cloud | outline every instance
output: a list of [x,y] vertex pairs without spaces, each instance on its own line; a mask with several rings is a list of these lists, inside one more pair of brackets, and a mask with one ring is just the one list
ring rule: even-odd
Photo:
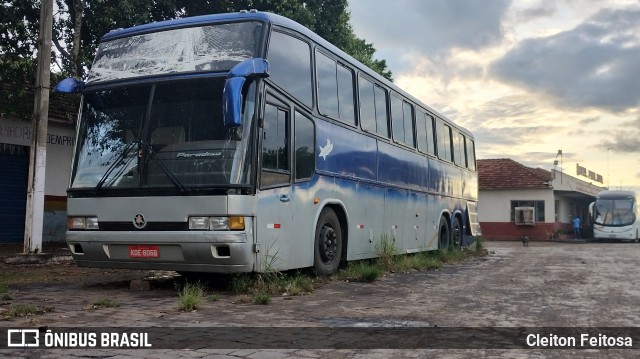
[[530,7],[525,8],[517,12],[518,19],[523,22],[528,22],[540,18],[548,17],[552,15],[556,12],[557,8],[557,1],[553,0],[545,0],[540,3]]
[[452,48],[460,48],[477,50],[500,42],[503,38],[502,19],[510,4],[510,0],[481,1],[473,0],[444,1],[404,0],[391,1],[383,0],[352,1],[349,4],[351,19],[356,35],[372,43],[376,49],[385,49],[376,56],[388,59],[397,59],[399,54],[408,54],[398,63],[394,63],[392,71],[401,71],[408,68],[412,62],[412,57],[417,54],[434,58],[446,56]]
[[640,103],[640,82],[634,74],[640,74],[640,8],[636,7],[630,9],[602,10],[574,29],[546,37],[526,39],[490,66],[489,73],[505,82],[515,84],[526,89],[545,95],[560,106],[569,108],[592,107],[618,112],[637,107]]
[[621,124],[616,128],[605,132],[606,140],[603,141],[597,146],[603,149],[607,149],[618,153],[635,154],[640,153],[640,116],[634,120],[628,121]]

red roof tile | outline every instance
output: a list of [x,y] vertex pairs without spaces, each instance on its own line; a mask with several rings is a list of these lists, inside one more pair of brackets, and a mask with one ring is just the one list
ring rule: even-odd
[[527,167],[511,159],[504,158],[502,159],[486,159],[478,160],[478,181],[480,190],[493,189],[539,188],[550,188],[551,174],[550,172],[540,168],[533,168]]

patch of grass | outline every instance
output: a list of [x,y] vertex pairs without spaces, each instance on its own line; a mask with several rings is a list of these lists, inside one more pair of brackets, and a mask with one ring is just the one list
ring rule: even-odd
[[7,293],[8,291],[8,287],[6,283],[0,283],[0,293]]
[[8,293],[4,293],[0,298],[0,300],[5,301],[13,300],[13,297]]
[[486,241],[481,237],[478,237],[475,242],[473,248],[476,252],[484,252],[485,250],[484,242]]
[[7,315],[9,317],[24,317],[33,315],[42,314],[56,310],[54,307],[46,306],[42,308],[32,304],[19,304],[14,306],[13,306],[8,310]]
[[211,293],[207,298],[207,300],[211,302],[215,302],[220,300],[220,295],[217,293]]
[[372,282],[376,280],[381,276],[383,271],[377,263],[369,261],[360,261],[351,263],[343,270],[338,273],[338,277],[343,280],[355,281],[364,282]]
[[284,277],[282,284],[285,290],[285,294],[289,295],[294,296],[302,295],[310,293],[315,289],[314,282],[313,278],[306,275],[299,273],[294,274],[296,275]]
[[436,270],[441,268],[442,264],[440,259],[429,252],[419,252],[414,254],[410,254],[403,256],[398,260],[397,267],[399,271],[403,271],[416,270],[420,271],[425,270]]
[[253,296],[253,303],[255,304],[266,305],[270,303],[272,299],[270,295],[267,293],[261,292],[263,293],[258,293]]
[[197,310],[205,298],[205,287],[200,282],[190,283],[186,282],[179,291],[179,295],[178,306],[180,310],[184,311],[188,311]]
[[99,299],[95,301],[91,304],[94,309],[101,308],[114,308],[119,307],[119,304],[118,304],[111,299],[109,298],[102,298],[104,299]]
[[252,291],[254,287],[254,280],[252,275],[247,273],[243,273],[234,275],[231,280],[230,287],[231,291],[236,294],[243,294],[248,293]]
[[376,251],[378,255],[377,261],[383,271],[395,271],[395,258],[398,254],[393,242],[388,235],[385,234],[381,236],[380,243],[376,247]]

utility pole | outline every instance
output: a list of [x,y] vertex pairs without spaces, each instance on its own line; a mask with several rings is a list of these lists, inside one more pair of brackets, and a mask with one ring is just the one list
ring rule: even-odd
[[36,81],[35,85],[34,108],[32,123],[32,134],[30,152],[29,174],[27,194],[26,214],[25,219],[24,254],[41,252],[44,214],[44,201],[46,154],[46,142],[48,119],[50,80],[51,46],[52,38],[53,10],[52,0],[40,0],[40,21],[38,45]]

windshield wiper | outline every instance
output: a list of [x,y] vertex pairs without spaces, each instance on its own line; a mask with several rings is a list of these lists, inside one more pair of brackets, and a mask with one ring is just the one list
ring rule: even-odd
[[[133,145],[138,143],[135,141],[130,143],[125,146],[122,152],[116,159],[108,168],[104,175],[102,176],[100,180],[96,185],[94,189],[96,192],[100,191],[111,174],[115,169],[127,155],[131,150],[134,146]],[[133,157],[124,163],[123,169],[127,167],[127,165],[133,158]]]
[[189,190],[173,173],[159,157],[158,157],[150,146],[144,142],[141,141],[140,143],[142,147],[149,154],[150,158],[154,159],[158,165],[171,181],[180,191],[182,193],[188,192]]

